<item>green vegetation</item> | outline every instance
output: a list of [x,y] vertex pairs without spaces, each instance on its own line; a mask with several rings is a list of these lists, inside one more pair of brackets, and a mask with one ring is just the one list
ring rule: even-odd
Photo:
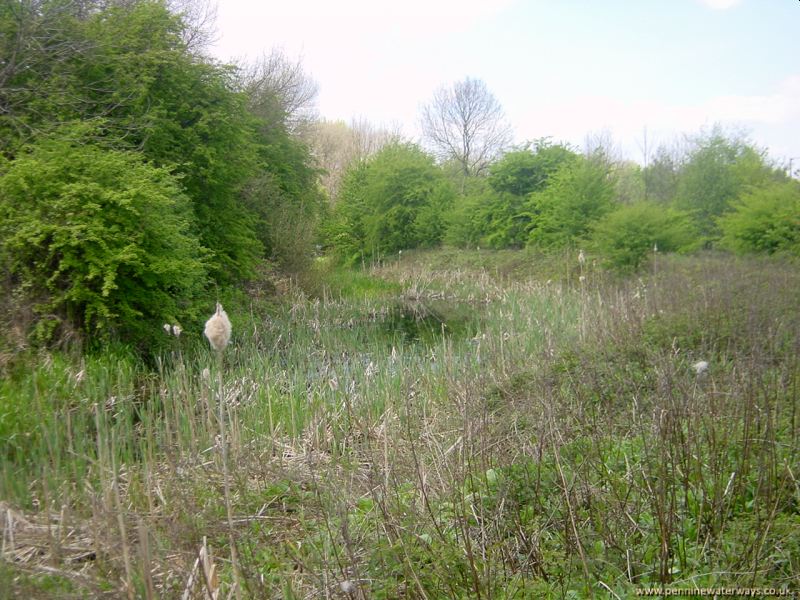
[[633,204],[620,206],[596,223],[593,229],[592,242],[599,255],[604,257],[611,266],[617,269],[637,270],[646,260],[650,252],[674,252],[690,249],[696,242],[696,235],[690,215],[670,208],[662,208],[652,203],[638,202]]
[[107,342],[113,335],[147,343],[156,336],[162,322],[176,323],[178,315],[187,315],[187,307],[178,304],[195,301],[205,282],[206,254],[193,234],[196,221],[176,178],[168,171],[151,166],[134,153],[109,150],[84,141],[79,134],[72,138],[48,139],[22,151],[0,180],[0,251],[10,275],[33,302],[31,308],[37,316],[36,338],[44,342],[65,335],[57,328],[75,326]]
[[252,74],[207,60],[192,45],[192,24],[170,12],[162,1],[105,4],[13,1],[0,9],[4,64],[0,93],[4,109],[0,116],[3,235],[0,245],[4,297],[13,309],[10,318],[31,341],[63,342],[65,338],[95,343],[100,329],[107,339],[135,344],[147,354],[161,319],[197,326],[197,299],[243,283],[257,274],[264,259],[271,259],[291,273],[309,266],[316,220],[322,205],[308,148],[290,134],[289,116],[273,73]]
[[354,264],[360,260],[395,253],[404,249],[433,246],[441,241],[444,229],[443,214],[452,204],[455,194],[452,187],[430,157],[412,144],[393,144],[384,148],[373,157],[354,166],[344,179],[331,223],[326,226],[328,242],[334,252],[346,263]]
[[800,254],[800,186],[797,182],[791,181],[756,189],[746,194],[733,206],[733,210],[719,219],[718,223],[722,232],[722,245],[736,251],[744,253],[783,253]]
[[[313,122],[314,84],[278,51],[248,65],[223,65],[205,56],[203,28],[162,0],[9,1],[0,5],[0,313],[0,597],[483,598],[631,597],[639,587],[763,587],[800,591],[800,452],[797,414],[800,407],[800,274],[800,186],[749,141],[716,127],[691,139],[682,153],[660,148],[641,165],[620,160],[602,143],[584,153],[546,138],[508,150],[510,133],[498,102],[479,79],[442,88],[422,112],[431,155],[399,134],[362,124]],[[229,312],[233,336],[226,349],[211,352],[201,333],[216,300]]]
[[[303,596],[325,590],[351,589],[370,597],[540,597],[632,595],[636,586],[762,586],[795,589],[800,585],[797,426],[800,321],[795,307],[800,279],[790,263],[712,255],[660,258],[656,274],[619,280],[585,264],[586,281],[577,281],[575,256],[551,271],[564,274],[552,284],[538,277],[533,254],[421,251],[369,271],[323,270],[321,300],[297,295],[271,309],[270,319],[234,318],[234,342],[226,352],[221,393],[228,411],[232,538],[227,535],[223,458],[216,444],[217,367],[210,354],[179,337],[152,369],[132,358],[109,353],[105,358],[42,356],[34,369],[17,369],[0,385],[3,449],[0,494],[12,507],[15,546],[1,572],[7,590],[32,590],[41,597],[101,595],[103,589],[181,596],[200,548],[210,548],[223,593],[232,589],[231,539],[236,546],[244,597]],[[699,375],[691,365],[706,360],[709,369]],[[196,595],[206,585],[201,578],[192,587]]]

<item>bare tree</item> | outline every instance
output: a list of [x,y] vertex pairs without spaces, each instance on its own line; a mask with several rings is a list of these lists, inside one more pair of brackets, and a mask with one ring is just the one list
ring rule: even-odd
[[395,125],[388,128],[374,125],[365,119],[353,119],[349,125],[342,121],[332,121],[320,120],[309,127],[305,137],[312,149],[312,153],[317,164],[322,170],[320,182],[332,202],[336,201],[341,180],[347,169],[353,164],[365,160],[389,144],[401,141],[403,137],[399,126]]
[[182,38],[192,52],[200,54],[206,51],[208,47],[217,40],[215,25],[217,17],[217,4],[212,0],[167,0],[167,8],[174,14],[180,16],[183,24]]
[[315,117],[315,103],[318,92],[318,84],[303,71],[301,62],[291,60],[280,49],[273,49],[269,54],[265,54],[254,63],[242,69],[242,85],[250,100],[251,109],[257,114],[264,116],[273,116],[277,119],[285,122],[291,131],[295,133]]
[[481,174],[488,165],[512,140],[511,130],[505,119],[503,109],[482,80],[467,78],[449,87],[441,87],[434,95],[433,100],[422,108],[421,124],[425,140],[442,161],[455,160],[464,176]]

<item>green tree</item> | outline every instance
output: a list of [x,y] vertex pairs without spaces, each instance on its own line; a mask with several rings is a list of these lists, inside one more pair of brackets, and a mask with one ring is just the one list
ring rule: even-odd
[[738,252],[761,252],[770,254],[784,252],[800,255],[800,185],[795,181],[786,181],[750,191],[734,204],[733,209],[717,221],[722,233],[721,245]]
[[462,248],[474,248],[481,245],[487,229],[485,209],[485,203],[494,197],[493,192],[485,190],[481,193],[475,193],[460,197],[450,210],[445,215],[444,219],[446,226],[443,240],[446,244]]
[[525,196],[533,192],[540,191],[546,187],[549,179],[560,167],[577,159],[578,155],[566,145],[558,144],[552,144],[546,137],[535,141],[532,148],[526,148],[509,152],[490,166],[488,179],[490,187],[497,192],[514,194],[518,196]]
[[547,188],[530,196],[529,207],[531,218],[531,226],[528,238],[528,244],[543,247],[561,247],[575,242],[585,237],[596,222],[614,208],[615,179],[610,171],[610,165],[599,156],[580,159],[565,165],[553,176]]
[[60,333],[57,326],[76,327],[94,338],[104,340],[114,337],[139,342],[155,334],[163,322],[182,323],[193,317],[192,302],[206,285],[205,251],[193,233],[196,227],[188,199],[182,192],[178,181],[168,170],[147,165],[136,153],[111,150],[82,141],[80,134],[58,139],[45,139],[27,149],[8,166],[0,181],[0,258],[15,290],[29,298],[38,317],[37,332],[44,341]]
[[343,180],[339,201],[334,210],[336,225],[328,227],[327,241],[340,253],[346,248],[346,260],[355,260],[362,256],[397,252],[402,249],[434,245],[440,242],[444,233],[444,214],[452,205],[455,195],[451,185],[434,163],[432,158],[412,144],[392,144],[384,148],[369,160],[350,169]]
[[626,205],[622,205],[606,215],[593,226],[591,240],[592,244],[611,266],[621,270],[636,270],[656,248],[660,252],[672,252],[690,248],[697,235],[689,214],[651,202],[642,202]]
[[193,206],[202,244],[212,251],[210,266],[212,275],[219,282],[235,281],[250,275],[263,249],[255,236],[253,215],[242,205],[239,195],[244,183],[256,173],[257,161],[253,121],[247,109],[247,96],[236,91],[237,83],[235,70],[197,59],[190,53],[182,36],[183,22],[159,2],[138,2],[131,5],[113,6],[92,16],[86,24],[89,39],[94,47],[90,60],[84,62],[79,83],[83,94],[96,105],[83,118],[105,113],[110,137],[138,149],[156,165],[174,167]]
[[749,190],[780,178],[780,174],[768,164],[765,152],[756,148],[740,137],[727,137],[718,126],[709,133],[695,139],[695,147],[689,154],[680,172],[675,204],[679,208],[693,213],[701,234],[710,239],[718,237],[717,219],[731,208],[733,202],[742,194]]
[[117,150],[139,150],[153,165],[173,169],[190,199],[202,243],[212,252],[209,261],[210,274],[220,283],[236,281],[251,273],[262,250],[254,232],[254,218],[238,198],[243,185],[255,172],[257,164],[254,124],[247,108],[245,95],[237,91],[236,70],[201,59],[191,51],[186,40],[187,23],[169,11],[164,2],[143,0],[123,3],[75,2],[13,0],[0,11],[0,27],[15,31],[15,47],[31,64],[14,69],[0,85],[0,103],[8,107],[0,121],[0,132],[10,134],[4,150],[11,159],[26,140],[56,133],[64,123],[97,123],[91,133],[97,143]]
[[671,202],[675,199],[679,183],[680,161],[675,152],[671,152],[664,146],[660,145],[652,162],[643,169],[643,175],[645,190],[644,194],[646,199],[664,204]]

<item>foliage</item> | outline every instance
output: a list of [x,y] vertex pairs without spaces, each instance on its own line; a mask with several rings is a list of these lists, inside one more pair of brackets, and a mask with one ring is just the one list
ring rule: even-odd
[[765,152],[756,148],[741,138],[727,136],[716,126],[712,131],[697,138],[681,169],[676,193],[675,204],[680,209],[692,211],[701,233],[712,239],[718,236],[717,218],[729,210],[736,199],[745,192],[779,178],[780,174],[767,163]]
[[635,270],[657,248],[658,252],[670,252],[679,251],[690,247],[696,236],[689,214],[648,202],[640,202],[621,206],[598,221],[593,228],[592,243],[613,268],[625,270]]
[[93,114],[100,110],[109,115],[112,135],[141,150],[145,156],[159,166],[175,165],[183,186],[192,202],[202,243],[213,252],[210,264],[212,274],[217,281],[229,283],[250,275],[262,250],[253,232],[253,218],[238,199],[238,192],[245,180],[254,173],[256,160],[252,127],[243,95],[234,91],[235,79],[231,69],[194,59],[180,36],[181,22],[160,4],[141,2],[128,7],[113,7],[98,14],[87,23],[89,36],[97,50],[81,71],[81,90],[105,89],[110,85],[114,92],[89,93]]
[[614,173],[616,181],[615,192],[615,198],[618,203],[625,204],[630,204],[641,201],[645,199],[645,184],[644,173],[641,167],[635,163],[626,161],[618,163],[614,166]]
[[486,226],[483,211],[483,204],[484,198],[489,198],[493,196],[489,191],[481,194],[470,194],[459,198],[444,216],[446,227],[443,243],[460,248],[475,248],[481,245]]
[[[188,234],[203,248],[203,271],[224,295],[226,287],[253,276],[262,257],[273,259],[286,271],[296,273],[309,267],[322,200],[309,148],[296,136],[314,93],[314,84],[278,53],[249,69],[221,65],[195,51],[204,34],[191,19],[195,13],[180,3],[140,0],[107,3],[88,0],[66,3],[47,0],[32,3],[15,0],[0,7],[3,56],[9,58],[0,75],[0,149],[12,164],[25,159],[26,145],[42,146],[49,140],[63,140],[65,128],[82,133],[71,136],[78,156],[109,154],[111,163],[121,156],[164,175],[176,188],[163,193],[171,198],[179,192]],[[92,319],[72,311],[59,317],[72,329],[90,328]],[[132,298],[150,295],[149,288],[160,284],[143,284],[146,288],[127,290]],[[63,276],[42,263],[40,274],[54,279]],[[110,187],[120,194],[129,182],[121,178]],[[27,256],[19,255],[7,258],[25,264]],[[166,225],[173,219],[169,211],[162,216]],[[165,312],[173,312],[170,302],[162,303]],[[194,277],[194,270],[187,264],[186,277]],[[3,295],[12,293],[6,284]]]
[[530,205],[532,226],[528,238],[528,243],[535,246],[554,248],[569,245],[586,236],[595,222],[613,209],[614,204],[615,180],[606,161],[590,156],[566,165],[556,172],[547,188],[530,196]]
[[187,198],[182,192],[177,179],[167,170],[148,165],[136,154],[111,150],[73,138],[45,139],[25,150],[11,163],[0,182],[0,256],[15,287],[23,291],[34,304],[34,309],[41,317],[37,328],[41,337],[49,339],[58,323],[65,322],[105,339],[117,334],[141,340],[153,337],[163,322],[178,323],[192,316],[191,303],[205,285],[206,253],[194,235],[195,223]]
[[675,152],[671,152],[664,146],[660,146],[657,151],[653,161],[644,168],[642,174],[644,182],[645,199],[665,204],[673,201],[677,192],[679,181],[680,161]]
[[800,185],[794,181],[787,181],[752,190],[735,203],[732,211],[722,216],[717,222],[722,234],[721,245],[738,252],[761,252],[769,254],[784,252],[800,255]]
[[520,196],[525,196],[533,192],[540,191],[546,187],[550,178],[560,167],[577,159],[577,155],[565,144],[553,144],[546,138],[534,141],[532,149],[526,148],[509,152],[489,167],[488,183],[493,190],[500,193],[505,192]]
[[335,222],[327,227],[327,241],[342,259],[352,262],[362,257],[393,253],[405,249],[435,245],[440,242],[444,234],[443,215],[454,200],[454,191],[430,157],[412,144],[393,144],[384,148],[370,160],[351,168],[344,178],[339,201],[334,210]]
[[533,150],[527,148],[506,153],[502,158],[490,166],[486,185],[473,185],[474,190],[459,200],[447,216],[448,224],[445,241],[459,247],[519,248],[525,245],[533,217],[527,196],[531,193],[545,189],[554,173],[560,168],[577,160],[577,155],[564,145],[553,145],[545,139],[535,141]]

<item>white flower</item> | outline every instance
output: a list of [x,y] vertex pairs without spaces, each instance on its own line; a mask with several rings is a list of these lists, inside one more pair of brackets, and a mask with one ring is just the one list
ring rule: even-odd
[[224,350],[230,339],[232,327],[228,317],[221,304],[217,302],[215,314],[211,316],[205,325],[204,334],[214,349],[218,351]]
[[579,277],[579,281],[582,283],[584,283],[586,281],[586,277],[582,275]]
[[653,252],[656,253],[658,252],[658,249],[657,242],[655,242],[653,248]]
[[180,325],[174,324],[172,327],[172,332],[176,338],[180,336],[182,332],[182,327],[181,329]]
[[164,323],[162,327],[168,335],[171,333],[171,325],[168,323]]
[[704,373],[708,370],[709,364],[707,361],[701,361],[703,360],[697,362],[692,365],[693,370],[695,371],[698,376]]

